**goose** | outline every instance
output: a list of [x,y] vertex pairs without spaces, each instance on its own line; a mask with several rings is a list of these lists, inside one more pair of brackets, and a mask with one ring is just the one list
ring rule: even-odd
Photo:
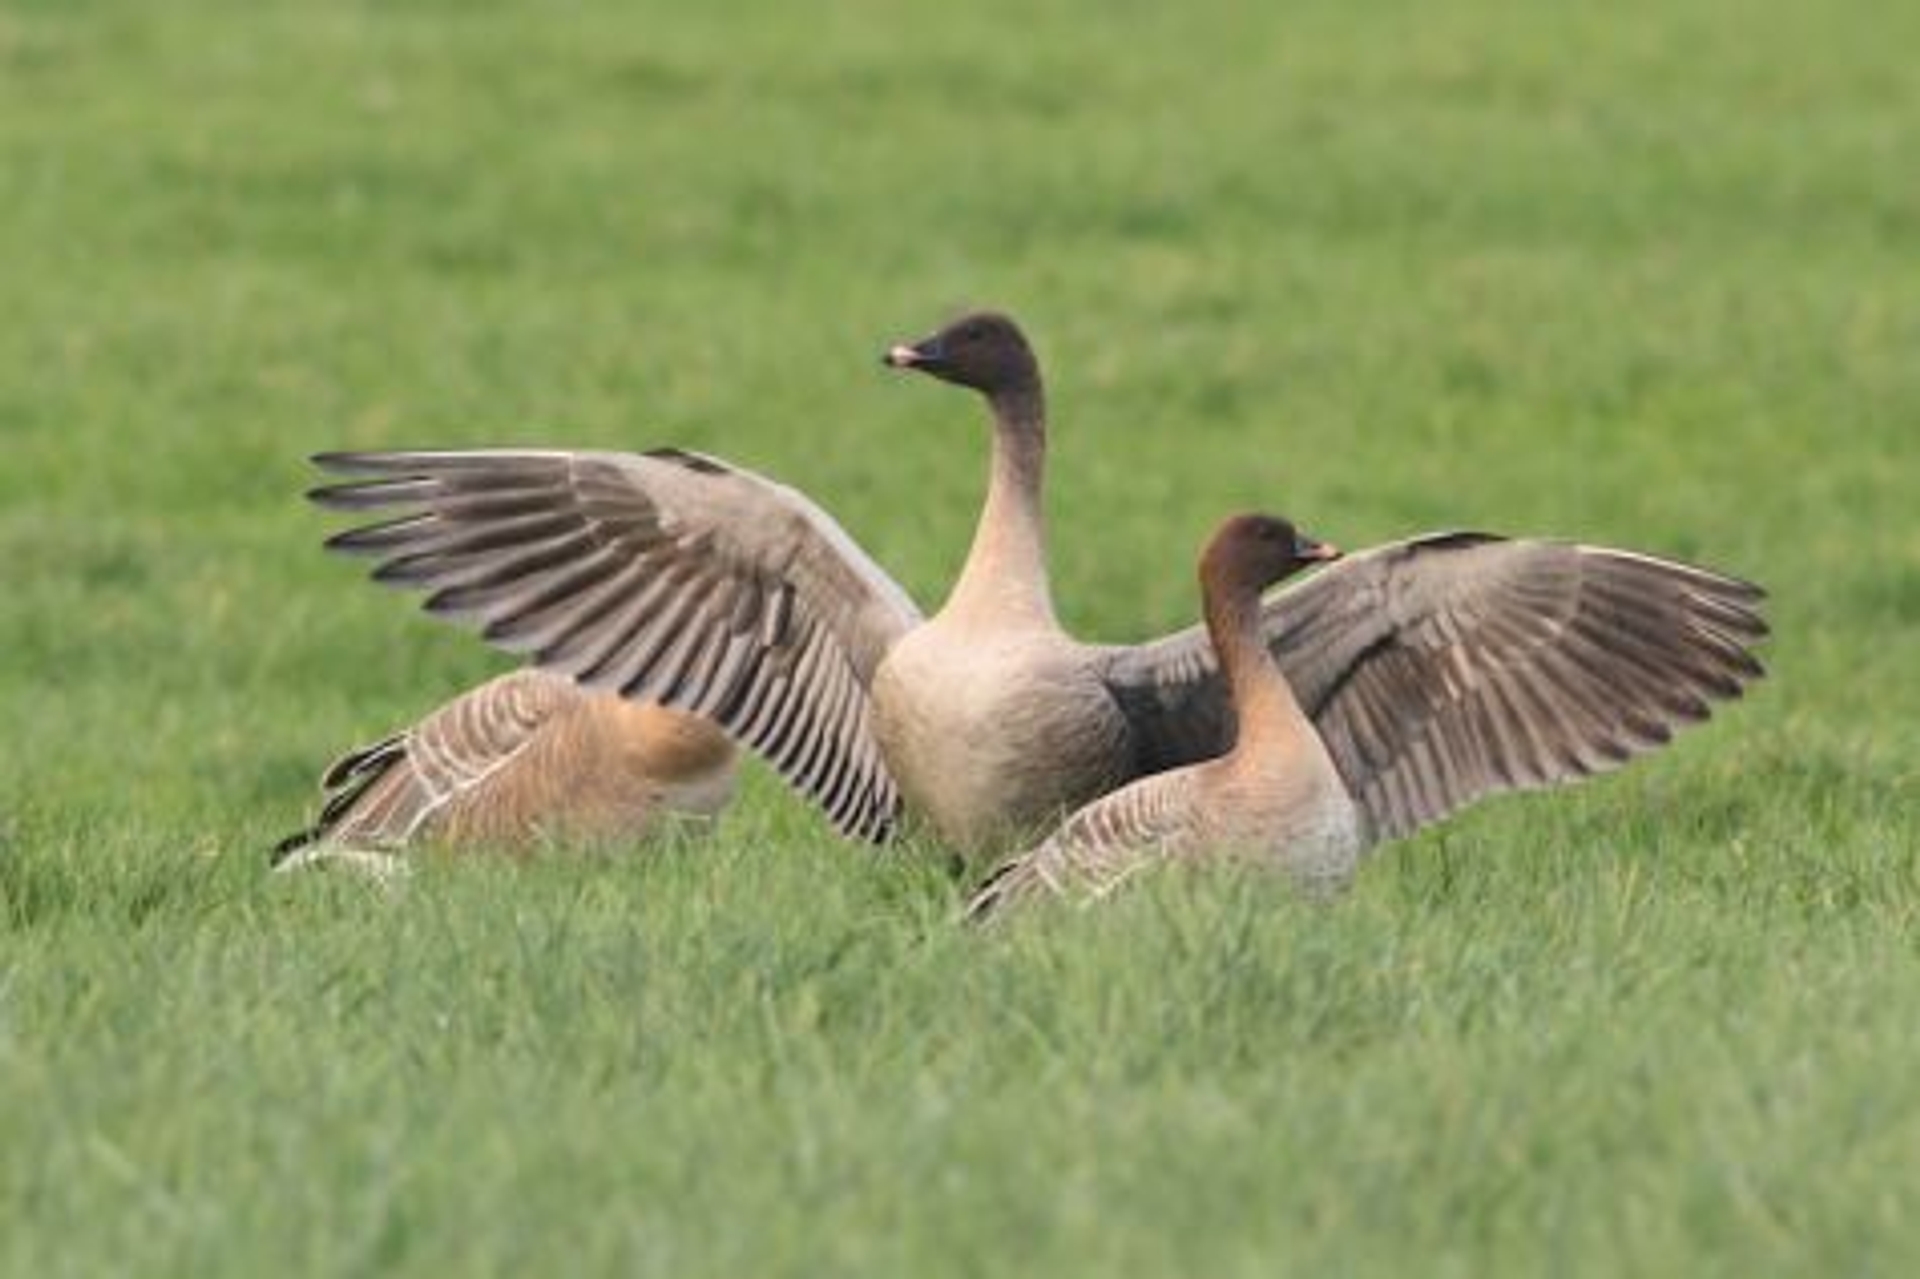
[[1210,539],[1198,564],[1205,626],[1225,679],[1236,725],[1231,747],[1221,756],[1138,779],[1079,808],[1043,844],[1001,865],[969,900],[966,916],[976,923],[1009,906],[1046,894],[1102,898],[1139,871],[1160,861],[1236,857],[1283,868],[1305,887],[1326,893],[1346,885],[1367,842],[1367,824],[1313,721],[1295,697],[1264,639],[1260,592],[1306,567],[1338,559],[1339,552],[1277,517],[1247,513],[1226,520]]
[[281,841],[272,852],[272,863],[286,870],[331,859],[377,865],[378,856],[421,842],[450,847],[526,851],[546,841],[607,845],[637,841],[667,817],[711,819],[732,799],[739,755],[732,741],[705,719],[578,686],[571,678],[525,668],[488,680],[439,707],[410,727],[341,757],[323,775],[324,808],[313,826]]
[[[992,429],[987,493],[966,560],[943,606],[928,618],[828,514],[799,492],[716,457],[669,447],[643,452],[494,449],[323,453],[313,460],[334,479],[309,493],[323,507],[379,517],[332,536],[331,549],[377,557],[376,580],[425,591],[426,610],[474,625],[489,642],[587,684],[706,716],[767,761],[845,835],[884,843],[910,810],[966,858],[1019,847],[1080,805],[1135,778],[1222,754],[1233,734],[1226,688],[1201,626],[1140,645],[1096,645],[1069,637],[1056,619],[1047,578],[1042,500],[1047,411],[1039,363],[1016,323],[1003,313],[977,312],[883,354],[885,364],[971,389],[985,398]],[[1422,536],[1344,560],[1279,596],[1262,614],[1262,632],[1376,839],[1401,835],[1483,796],[1588,777],[1655,747],[1763,674],[1751,646],[1766,633],[1757,585],[1651,555],[1575,543],[1455,532]]]

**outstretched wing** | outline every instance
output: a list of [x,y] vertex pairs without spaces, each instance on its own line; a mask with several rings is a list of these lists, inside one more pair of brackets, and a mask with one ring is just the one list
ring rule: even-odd
[[[1263,618],[1269,645],[1378,840],[1407,834],[1485,795],[1572,780],[1608,770],[1669,740],[1676,730],[1709,717],[1713,702],[1736,697],[1764,671],[1750,649],[1768,630],[1757,608],[1765,593],[1754,584],[1677,562],[1610,548],[1451,532],[1419,538],[1348,558],[1268,599]],[[1145,766],[1162,768],[1225,751],[1232,741],[1232,713],[1204,632],[1197,627],[1136,648],[1111,650],[1109,680],[1135,728]]]
[[921,620],[914,605],[829,516],[797,492],[710,457],[671,449],[647,453],[479,450],[326,454],[316,464],[355,480],[314,490],[313,499],[334,509],[404,513],[331,538],[331,548],[381,557],[376,579],[427,590],[427,611],[475,624],[489,642],[591,686],[705,715],[758,753],[848,835],[877,841],[888,837],[901,803],[871,731],[868,689],[873,672],[894,640]]

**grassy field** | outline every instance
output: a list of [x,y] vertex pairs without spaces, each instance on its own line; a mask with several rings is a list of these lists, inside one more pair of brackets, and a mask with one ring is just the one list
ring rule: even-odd
[[[0,27],[0,1274],[257,1273],[1064,1274],[1911,1273],[1920,1263],[1920,139],[1920,9],[1703,0],[1606,6],[1120,5],[800,6],[13,3]],[[1690,556],[1767,582],[1777,631],[1760,694],[1667,754],[1586,789],[1494,804],[1376,857],[1347,901],[1315,909],[1265,881],[1165,879],[1097,914],[1044,916],[985,940],[952,927],[957,887],[924,859],[847,848],[761,774],[717,843],[595,863],[429,864],[397,895],[340,876],[267,877],[263,849],[306,815],[321,762],[499,666],[498,658],[316,551],[328,523],[298,500],[317,448],[498,442],[700,446],[779,475],[816,495],[928,605],[963,552],[983,477],[984,435],[967,398],[878,370],[876,352],[967,302],[1001,303],[1025,318],[1053,372],[1055,582],[1069,621],[1100,638],[1144,637],[1191,618],[1193,549],[1229,508],[1275,508],[1349,547],[1441,525],[1574,535]]]

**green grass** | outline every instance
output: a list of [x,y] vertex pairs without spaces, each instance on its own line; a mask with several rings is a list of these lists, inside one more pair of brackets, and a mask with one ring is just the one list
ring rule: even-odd
[[[1920,1253],[1920,189],[1916,11],[1882,5],[1378,6],[1010,6],[798,6],[53,4],[0,11],[0,1091],[0,1274],[635,1271],[666,1274],[1911,1273]],[[616,861],[429,865],[396,895],[336,876],[266,877],[263,848],[304,817],[322,761],[498,667],[499,659],[314,549],[328,523],[298,501],[313,449],[419,443],[688,444],[762,468],[814,493],[927,604],[953,574],[976,508],[985,446],[973,403],[875,368],[877,350],[972,300],[1016,309],[1053,370],[1055,586],[1076,628],[1120,640],[1188,621],[1195,545],[1229,508],[1276,508],[1346,546],[1448,525],[1576,535],[1701,558],[1773,587],[1772,680],[1711,727],[1614,780],[1490,806],[1378,856],[1345,902],[1318,909],[1258,880],[1167,877],[1097,913],[1044,915],[985,940],[952,927],[956,887],[927,860],[845,848],[761,775],[717,842]]]

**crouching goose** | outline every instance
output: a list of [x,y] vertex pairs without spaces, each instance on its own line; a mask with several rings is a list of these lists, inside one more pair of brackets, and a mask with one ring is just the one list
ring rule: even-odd
[[1334,560],[1339,553],[1273,516],[1243,515],[1226,520],[1206,546],[1199,568],[1205,626],[1225,679],[1235,723],[1232,746],[1223,756],[1141,778],[1084,806],[1040,846],[1000,867],[970,900],[967,915],[976,922],[1007,906],[1042,894],[1104,896],[1137,871],[1160,860],[1236,857],[1284,868],[1305,885],[1322,890],[1341,887],[1350,877],[1367,840],[1368,826],[1315,726],[1291,691],[1264,639],[1260,592],[1309,564]]
[[[323,506],[394,516],[335,536],[330,547],[381,557],[376,579],[426,589],[428,611],[473,623],[489,641],[584,683],[703,714],[765,758],[848,835],[884,841],[911,807],[948,843],[968,852],[1014,848],[1083,803],[1134,778],[1223,753],[1233,732],[1224,684],[1199,627],[1141,646],[1092,646],[1066,635],[1055,618],[1046,571],[1041,506],[1046,409],[1038,360],[1009,317],[980,312],[885,354],[885,362],[981,392],[993,423],[988,490],[969,554],[945,605],[929,620],[827,514],[799,493],[716,458],[667,448],[648,453],[506,450],[336,453],[314,461],[348,480],[312,492]],[[1749,648],[1765,631],[1754,585],[1645,555],[1565,543],[1446,533],[1386,547],[1317,575],[1262,612],[1262,633],[1374,833],[1396,835],[1485,794],[1584,777],[1657,745],[1762,673]]]
[[324,805],[316,824],[277,845],[272,862],[283,869],[336,858],[357,862],[416,843],[524,851],[546,841],[608,845],[638,840],[667,817],[712,818],[734,793],[738,751],[709,721],[581,687],[567,677],[526,669],[492,679],[436,709],[417,724],[339,759],[323,775]]

